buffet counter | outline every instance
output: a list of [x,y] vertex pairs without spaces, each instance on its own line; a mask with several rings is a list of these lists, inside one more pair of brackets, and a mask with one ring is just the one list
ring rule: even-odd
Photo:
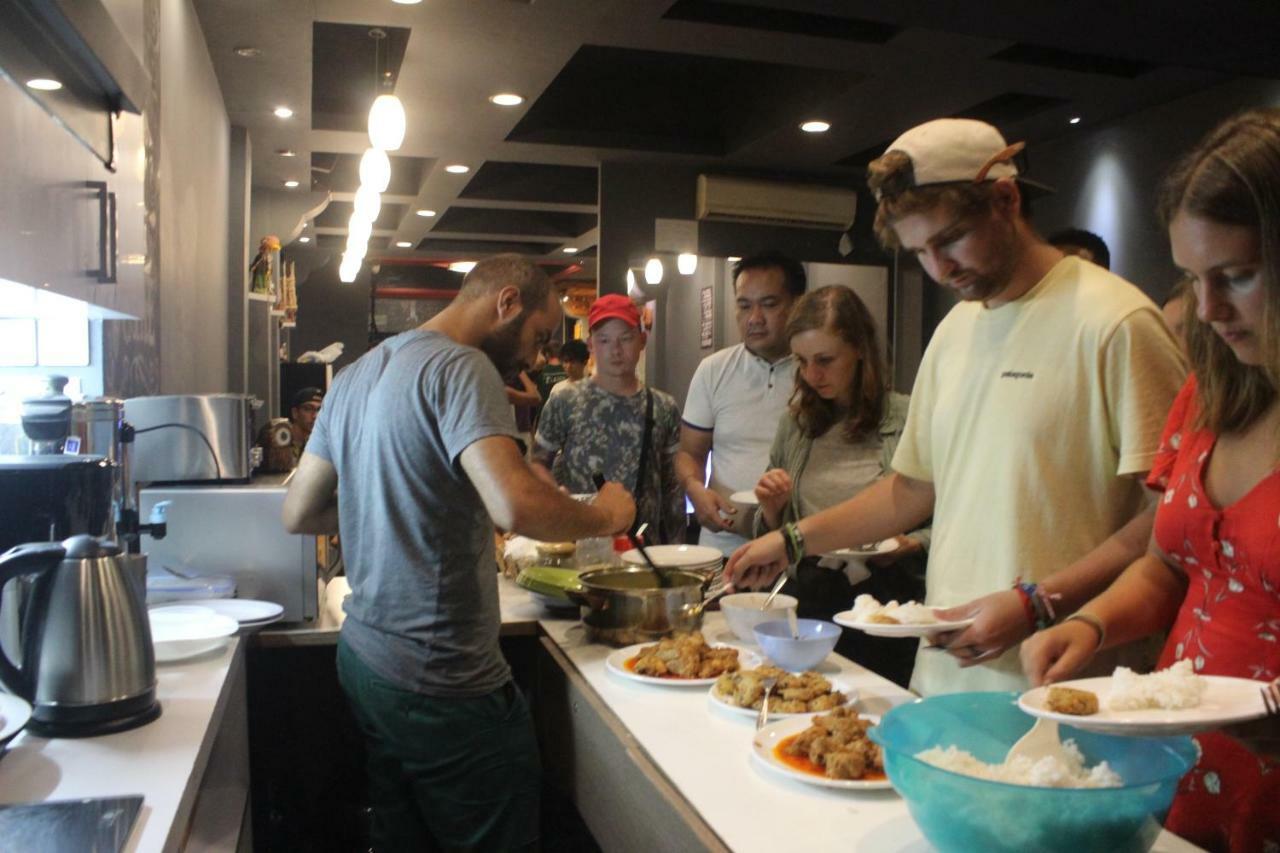
[[243,641],[234,638],[221,649],[186,662],[157,666],[161,716],[150,724],[118,734],[82,739],[46,739],[22,732],[10,744],[0,764],[0,804],[141,795],[144,800],[126,847],[126,851],[236,850],[247,815],[249,783]]

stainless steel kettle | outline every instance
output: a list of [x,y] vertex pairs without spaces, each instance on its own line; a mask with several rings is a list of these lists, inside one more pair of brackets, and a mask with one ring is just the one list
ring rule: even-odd
[[0,652],[0,679],[8,689],[33,704],[33,714],[27,728],[35,734],[52,737],[82,737],[121,731],[153,721],[161,712],[156,697],[155,659],[145,601],[145,562],[140,558],[121,555],[117,544],[79,534],[59,543],[19,545],[0,556],[0,598],[9,579],[31,575],[30,594],[21,617],[22,659],[19,665]]

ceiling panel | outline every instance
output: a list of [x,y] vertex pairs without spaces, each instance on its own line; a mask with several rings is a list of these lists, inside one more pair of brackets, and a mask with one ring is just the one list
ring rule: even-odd
[[469,199],[596,205],[598,201],[598,169],[594,167],[496,161],[484,162],[458,197]]
[[701,55],[583,44],[508,135],[507,141],[654,151],[717,156],[725,156],[783,122],[802,120],[811,108],[845,92],[863,78],[859,73]]
[[[346,228],[354,209],[352,202],[338,201],[331,201],[327,207],[315,219],[315,226],[323,228]],[[393,230],[397,228],[404,216],[406,209],[404,205],[383,203],[378,217],[373,224],[374,230]]]
[[565,239],[574,238],[595,227],[597,220],[596,215],[510,209],[496,209],[452,206],[441,216],[431,230],[441,232],[463,232],[481,234],[517,235],[533,238],[546,238],[551,242],[559,243]]
[[433,238],[429,236],[420,241],[416,247],[420,250],[453,254],[460,257],[467,256],[481,257],[508,252],[527,255],[541,255],[546,253],[550,247],[547,243],[458,239],[454,238]]
[[[370,105],[375,95],[394,90],[410,35],[410,28],[357,24],[315,22],[313,26],[311,71],[312,87],[311,115],[313,130],[362,131],[366,129]],[[372,30],[382,31],[386,36],[379,40],[370,36]]]
[[667,19],[716,24],[779,33],[813,36],[876,44],[887,42],[901,31],[900,27],[869,20],[788,9],[775,6],[764,6],[718,0],[679,0],[662,16]]
[[[312,190],[346,193],[354,193],[360,187],[359,165],[363,154],[343,154],[331,152],[313,152],[311,158]],[[391,178],[385,194],[415,196],[419,193],[423,179],[435,162],[430,158],[393,155],[389,156],[391,167]]]

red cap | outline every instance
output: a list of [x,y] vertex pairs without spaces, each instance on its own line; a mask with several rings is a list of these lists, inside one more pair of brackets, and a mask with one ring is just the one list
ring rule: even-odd
[[597,298],[590,309],[588,320],[588,327],[591,331],[600,323],[610,319],[620,319],[634,328],[640,328],[640,314],[638,308],[629,297],[621,294],[608,294]]

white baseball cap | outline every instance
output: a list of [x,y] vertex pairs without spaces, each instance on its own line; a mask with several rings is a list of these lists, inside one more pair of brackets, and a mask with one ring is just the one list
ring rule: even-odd
[[889,145],[885,153],[899,151],[907,155],[912,163],[913,181],[911,185],[916,187],[936,184],[991,181],[1009,177],[1043,190],[1049,189],[1021,178],[1013,159],[1026,145],[1021,142],[1009,144],[995,127],[982,121],[970,119],[943,118],[927,122],[910,129]]

